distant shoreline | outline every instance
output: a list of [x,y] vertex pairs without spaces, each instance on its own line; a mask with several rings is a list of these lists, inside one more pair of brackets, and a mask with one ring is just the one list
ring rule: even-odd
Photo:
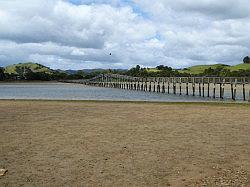
[[0,85],[2,83],[61,83],[58,81],[54,81],[56,80],[49,81],[35,80],[3,80],[5,81],[0,81]]

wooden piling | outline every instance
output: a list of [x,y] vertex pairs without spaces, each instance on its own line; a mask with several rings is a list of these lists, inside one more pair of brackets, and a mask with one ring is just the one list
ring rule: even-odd
[[176,85],[174,81],[173,84],[173,93],[176,94]]
[[182,84],[180,80],[179,85],[179,95],[182,95]]
[[207,97],[210,97],[210,84],[209,81],[207,86],[209,87],[207,87],[208,91],[207,93]]
[[193,81],[192,86],[193,92],[193,96],[195,96],[195,83]]
[[203,81],[202,86],[202,96],[205,97],[205,86]]
[[237,91],[235,86],[234,93],[234,99],[232,100],[236,100],[236,91]]
[[231,83],[231,97],[233,101],[234,99],[234,94],[233,83]]
[[224,95],[225,91],[224,93],[225,89],[223,86],[222,91],[222,99],[224,99]]
[[215,100],[216,96],[216,83],[214,83],[213,93],[213,97]]
[[199,96],[201,96],[201,83],[199,81]]
[[165,87],[164,82],[163,80],[162,87],[162,93],[165,93]]
[[167,93],[170,94],[170,82],[168,81]]
[[222,99],[222,83],[219,83],[220,91],[220,99]]
[[143,79],[142,77],[141,86],[141,91],[145,90],[144,89]]
[[243,100],[246,101],[245,89],[245,85],[244,82],[242,86],[243,88]]
[[161,92],[160,91],[160,84],[158,79],[157,86],[157,93]]

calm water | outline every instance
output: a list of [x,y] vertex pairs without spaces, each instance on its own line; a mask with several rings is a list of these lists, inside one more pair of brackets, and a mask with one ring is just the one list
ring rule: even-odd
[[0,83],[0,99],[41,99],[72,100],[104,100],[127,101],[159,101],[172,102],[195,101],[215,101],[214,99],[204,98],[189,96],[182,96],[170,94],[154,93],[145,92],[128,90],[117,89],[96,87],[92,87],[81,85],[75,84],[53,83]]

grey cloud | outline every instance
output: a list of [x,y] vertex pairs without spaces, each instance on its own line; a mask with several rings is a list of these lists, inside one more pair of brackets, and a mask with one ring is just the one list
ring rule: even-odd
[[[20,43],[33,43],[50,42],[50,41],[61,44],[71,46],[75,46],[87,48],[102,48],[104,44],[106,32],[100,32],[103,30],[94,27],[98,24],[98,20],[95,19],[93,12],[89,11],[89,7],[84,6],[80,8],[59,1],[52,4],[50,3],[51,7],[48,8],[49,14],[42,13],[47,6],[48,5],[41,4],[41,7],[34,6],[30,8],[30,4],[37,4],[29,1],[18,10],[12,11],[6,11],[5,7],[9,8],[10,4],[5,5],[4,3],[0,3],[0,11],[4,13],[1,14],[6,14],[4,18],[0,22],[0,39],[6,39],[14,41]],[[74,13],[74,9],[80,13],[81,11],[86,12],[88,11],[88,13],[83,15],[87,17],[81,17]],[[22,11],[27,8],[26,12]],[[13,1],[13,7],[15,4]]]
[[[223,0],[219,1],[211,0],[203,0],[199,1],[193,0],[186,1],[182,0],[158,0],[153,3],[149,0],[143,0],[126,1],[118,0],[108,1],[104,0],[82,1],[77,6],[65,0],[20,0],[0,1],[0,66],[27,61],[33,61],[47,65],[53,68],[71,69],[84,68],[128,68],[137,64],[150,67],[162,64],[178,68],[192,65],[214,63],[220,63],[235,64],[240,63],[243,56],[250,55],[250,28],[249,7],[246,0]],[[150,15],[144,18],[140,10]],[[139,8],[136,12],[134,4]]]
[[248,0],[223,0],[217,1],[219,0],[213,0],[189,1],[183,1],[183,0],[176,6],[177,10],[181,10],[198,12],[202,14],[206,14],[206,15],[215,17],[220,19],[229,19],[242,18],[249,17],[250,15],[250,7],[247,5],[249,4]]
[[133,1],[137,3],[145,9],[145,10],[150,11],[153,13],[162,12],[160,11],[166,10],[168,11],[173,10],[179,12],[189,12],[198,13],[201,15],[199,16],[204,15],[217,18],[218,19],[232,19],[245,18],[250,16],[250,10],[249,1],[247,0],[198,0],[200,1],[194,0],[159,0],[154,3],[153,4],[151,0],[135,0]]

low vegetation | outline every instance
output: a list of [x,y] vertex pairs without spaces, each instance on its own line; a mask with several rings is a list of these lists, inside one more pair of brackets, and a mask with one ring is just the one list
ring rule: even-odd
[[41,64],[28,62],[29,63],[21,63],[8,66],[4,68],[0,66],[0,80],[41,80],[45,81],[54,80],[84,79],[88,79],[94,77],[99,74],[104,73],[122,74],[130,76],[141,77],[167,77],[174,76],[178,77],[183,76],[207,76],[212,77],[216,76],[229,77],[235,77],[250,76],[250,57],[245,57],[242,64],[231,66],[225,64],[203,65],[199,65],[186,68],[179,70],[174,69],[168,66],[160,65],[154,68],[148,68],[142,67],[138,65],[128,70],[110,70],[112,69],[104,70],[100,69],[89,71],[80,70],[76,71],[72,70],[65,71],[61,70],[54,70]]
[[194,66],[189,68],[185,68],[181,70],[175,70],[170,67],[161,65],[151,69],[147,68],[142,68],[138,65],[134,68],[130,69],[126,74],[131,76],[148,77],[158,77],[181,76],[207,76],[212,77],[216,76],[229,77],[235,77],[250,76],[250,64],[240,64],[235,66],[231,66],[222,64],[216,64],[214,65],[204,65]]
[[[250,68],[250,64],[244,63],[233,66],[226,65],[224,64],[206,65],[200,65],[194,66],[180,70],[178,71],[181,73],[187,73],[193,75],[211,75],[211,71],[212,72],[213,72],[212,74],[217,75],[219,76],[218,72],[221,72],[221,76],[226,76],[236,75],[242,76],[246,74],[246,72],[249,72]],[[207,74],[207,72],[210,72],[210,74]]]

